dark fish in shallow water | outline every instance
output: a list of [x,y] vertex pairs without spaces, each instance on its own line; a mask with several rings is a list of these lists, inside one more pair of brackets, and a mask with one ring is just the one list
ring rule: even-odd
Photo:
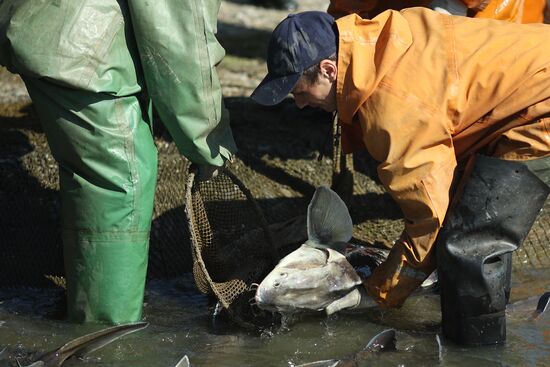
[[189,359],[187,355],[186,355],[173,367],[190,367],[190,363]]
[[26,367],[55,367],[60,366],[69,358],[73,356],[82,356],[101,348],[125,335],[129,334],[147,327],[149,323],[143,322],[121,325],[104,329],[82,336],[71,341],[58,348],[43,355],[38,359]]
[[294,367],[353,367],[358,366],[360,362],[367,361],[370,356],[374,352],[391,351],[396,349],[396,345],[395,330],[391,329],[383,331],[372,338],[365,347],[364,349],[358,352],[350,358],[325,360],[302,364]]
[[530,321],[535,321],[544,314],[548,314],[550,309],[550,291],[546,292],[540,296],[533,296],[526,299],[520,300],[510,304],[506,305],[506,316],[515,319]]
[[538,304],[537,302],[537,307],[532,316],[533,320],[534,319],[543,313],[550,309],[550,292],[545,292],[539,299]]

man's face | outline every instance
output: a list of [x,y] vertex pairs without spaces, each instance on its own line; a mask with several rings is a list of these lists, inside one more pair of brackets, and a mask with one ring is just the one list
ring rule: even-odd
[[336,75],[335,70],[325,70],[321,62],[321,70],[316,81],[312,82],[303,76],[299,80],[295,87],[291,92],[294,98],[296,105],[301,109],[307,106],[324,109],[325,111],[332,112],[336,111],[336,98],[335,85]]

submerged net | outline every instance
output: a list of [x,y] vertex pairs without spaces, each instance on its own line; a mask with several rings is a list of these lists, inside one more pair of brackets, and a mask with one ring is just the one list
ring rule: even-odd
[[260,282],[273,268],[280,258],[278,254],[264,216],[248,190],[244,186],[229,170],[223,170],[215,179],[200,183],[191,169],[188,175],[186,194],[186,210],[192,242],[193,274],[198,289],[203,293],[214,295],[237,323],[246,327],[255,327],[270,316],[252,307],[250,300],[255,295],[251,285]]

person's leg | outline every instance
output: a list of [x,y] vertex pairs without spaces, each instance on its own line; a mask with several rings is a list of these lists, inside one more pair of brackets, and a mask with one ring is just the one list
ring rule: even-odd
[[527,161],[520,162],[527,166],[528,169],[538,177],[538,178],[549,186],[550,186],[550,157],[541,158]]
[[453,201],[436,244],[438,273],[440,282],[443,332],[446,337],[460,344],[475,345],[502,343],[506,338],[505,312],[511,261],[509,255],[520,246],[527,235],[549,192],[549,188],[527,169],[523,164],[484,156],[477,156],[471,170],[462,180],[459,188],[458,199]]
[[[546,157],[533,160],[519,162],[525,165],[528,169],[547,185],[550,186],[550,157]],[[502,255],[503,261],[505,261],[506,267],[505,294],[506,300],[506,304],[508,304],[511,292],[512,266],[512,253]]]
[[60,187],[65,270],[67,283],[68,316],[71,321],[82,322],[93,321],[114,323],[131,322],[141,318],[148,254],[148,245],[157,172],[157,157],[150,127],[143,119],[140,105],[136,96],[116,97],[106,94],[65,88],[46,81],[27,77],[25,81],[30,95],[38,112],[52,152],[59,165]]

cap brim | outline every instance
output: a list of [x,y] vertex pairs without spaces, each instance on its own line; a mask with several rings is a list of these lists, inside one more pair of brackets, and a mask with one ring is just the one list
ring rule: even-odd
[[298,72],[298,73],[280,77],[279,75],[274,77],[268,74],[266,76],[250,96],[254,101],[262,105],[271,106],[278,104],[289,94],[297,83],[302,73]]

